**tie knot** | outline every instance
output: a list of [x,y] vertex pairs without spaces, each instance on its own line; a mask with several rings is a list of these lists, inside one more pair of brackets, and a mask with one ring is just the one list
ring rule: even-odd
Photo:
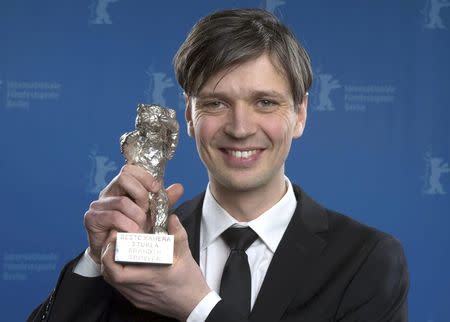
[[227,244],[230,248],[232,250],[246,251],[249,246],[257,239],[258,235],[249,227],[239,228],[235,228],[231,227],[224,231],[221,235],[223,239]]

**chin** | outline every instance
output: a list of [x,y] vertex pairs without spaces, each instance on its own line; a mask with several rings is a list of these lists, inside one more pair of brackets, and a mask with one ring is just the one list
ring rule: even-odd
[[249,192],[253,191],[258,190],[264,186],[263,180],[255,180],[256,175],[252,178],[230,178],[230,176],[225,176],[215,180],[217,182],[224,188],[229,191],[238,192]]

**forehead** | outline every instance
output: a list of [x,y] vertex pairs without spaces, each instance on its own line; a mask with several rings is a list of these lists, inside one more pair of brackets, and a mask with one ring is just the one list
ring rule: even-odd
[[209,77],[199,92],[199,96],[207,94],[220,93],[224,91],[237,94],[247,91],[255,92],[256,91],[275,91],[284,94],[290,94],[291,90],[286,75],[280,67],[275,59],[274,59],[266,53],[255,58],[222,70]]

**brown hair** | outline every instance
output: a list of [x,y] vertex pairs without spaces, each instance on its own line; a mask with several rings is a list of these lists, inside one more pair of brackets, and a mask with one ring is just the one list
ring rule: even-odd
[[216,12],[201,19],[192,29],[187,38],[179,49],[174,58],[174,66],[177,80],[187,95],[196,95],[209,78],[219,72],[258,57],[267,52],[275,65],[287,79],[290,85],[295,105],[302,101],[312,83],[312,70],[309,56],[305,50],[290,31],[273,14],[261,9],[235,9]]

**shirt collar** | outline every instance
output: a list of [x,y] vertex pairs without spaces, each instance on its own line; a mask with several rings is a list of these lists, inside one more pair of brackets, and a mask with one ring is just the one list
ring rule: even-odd
[[209,183],[206,191],[202,211],[201,229],[200,236],[200,246],[202,250],[207,247],[215,240],[227,229],[232,226],[249,226],[257,233],[259,237],[273,253],[275,251],[292,217],[297,205],[297,201],[290,180],[285,176],[287,191],[283,197],[274,205],[268,210],[255,219],[249,222],[239,222],[235,219],[223,208],[219,204],[211,193]]

